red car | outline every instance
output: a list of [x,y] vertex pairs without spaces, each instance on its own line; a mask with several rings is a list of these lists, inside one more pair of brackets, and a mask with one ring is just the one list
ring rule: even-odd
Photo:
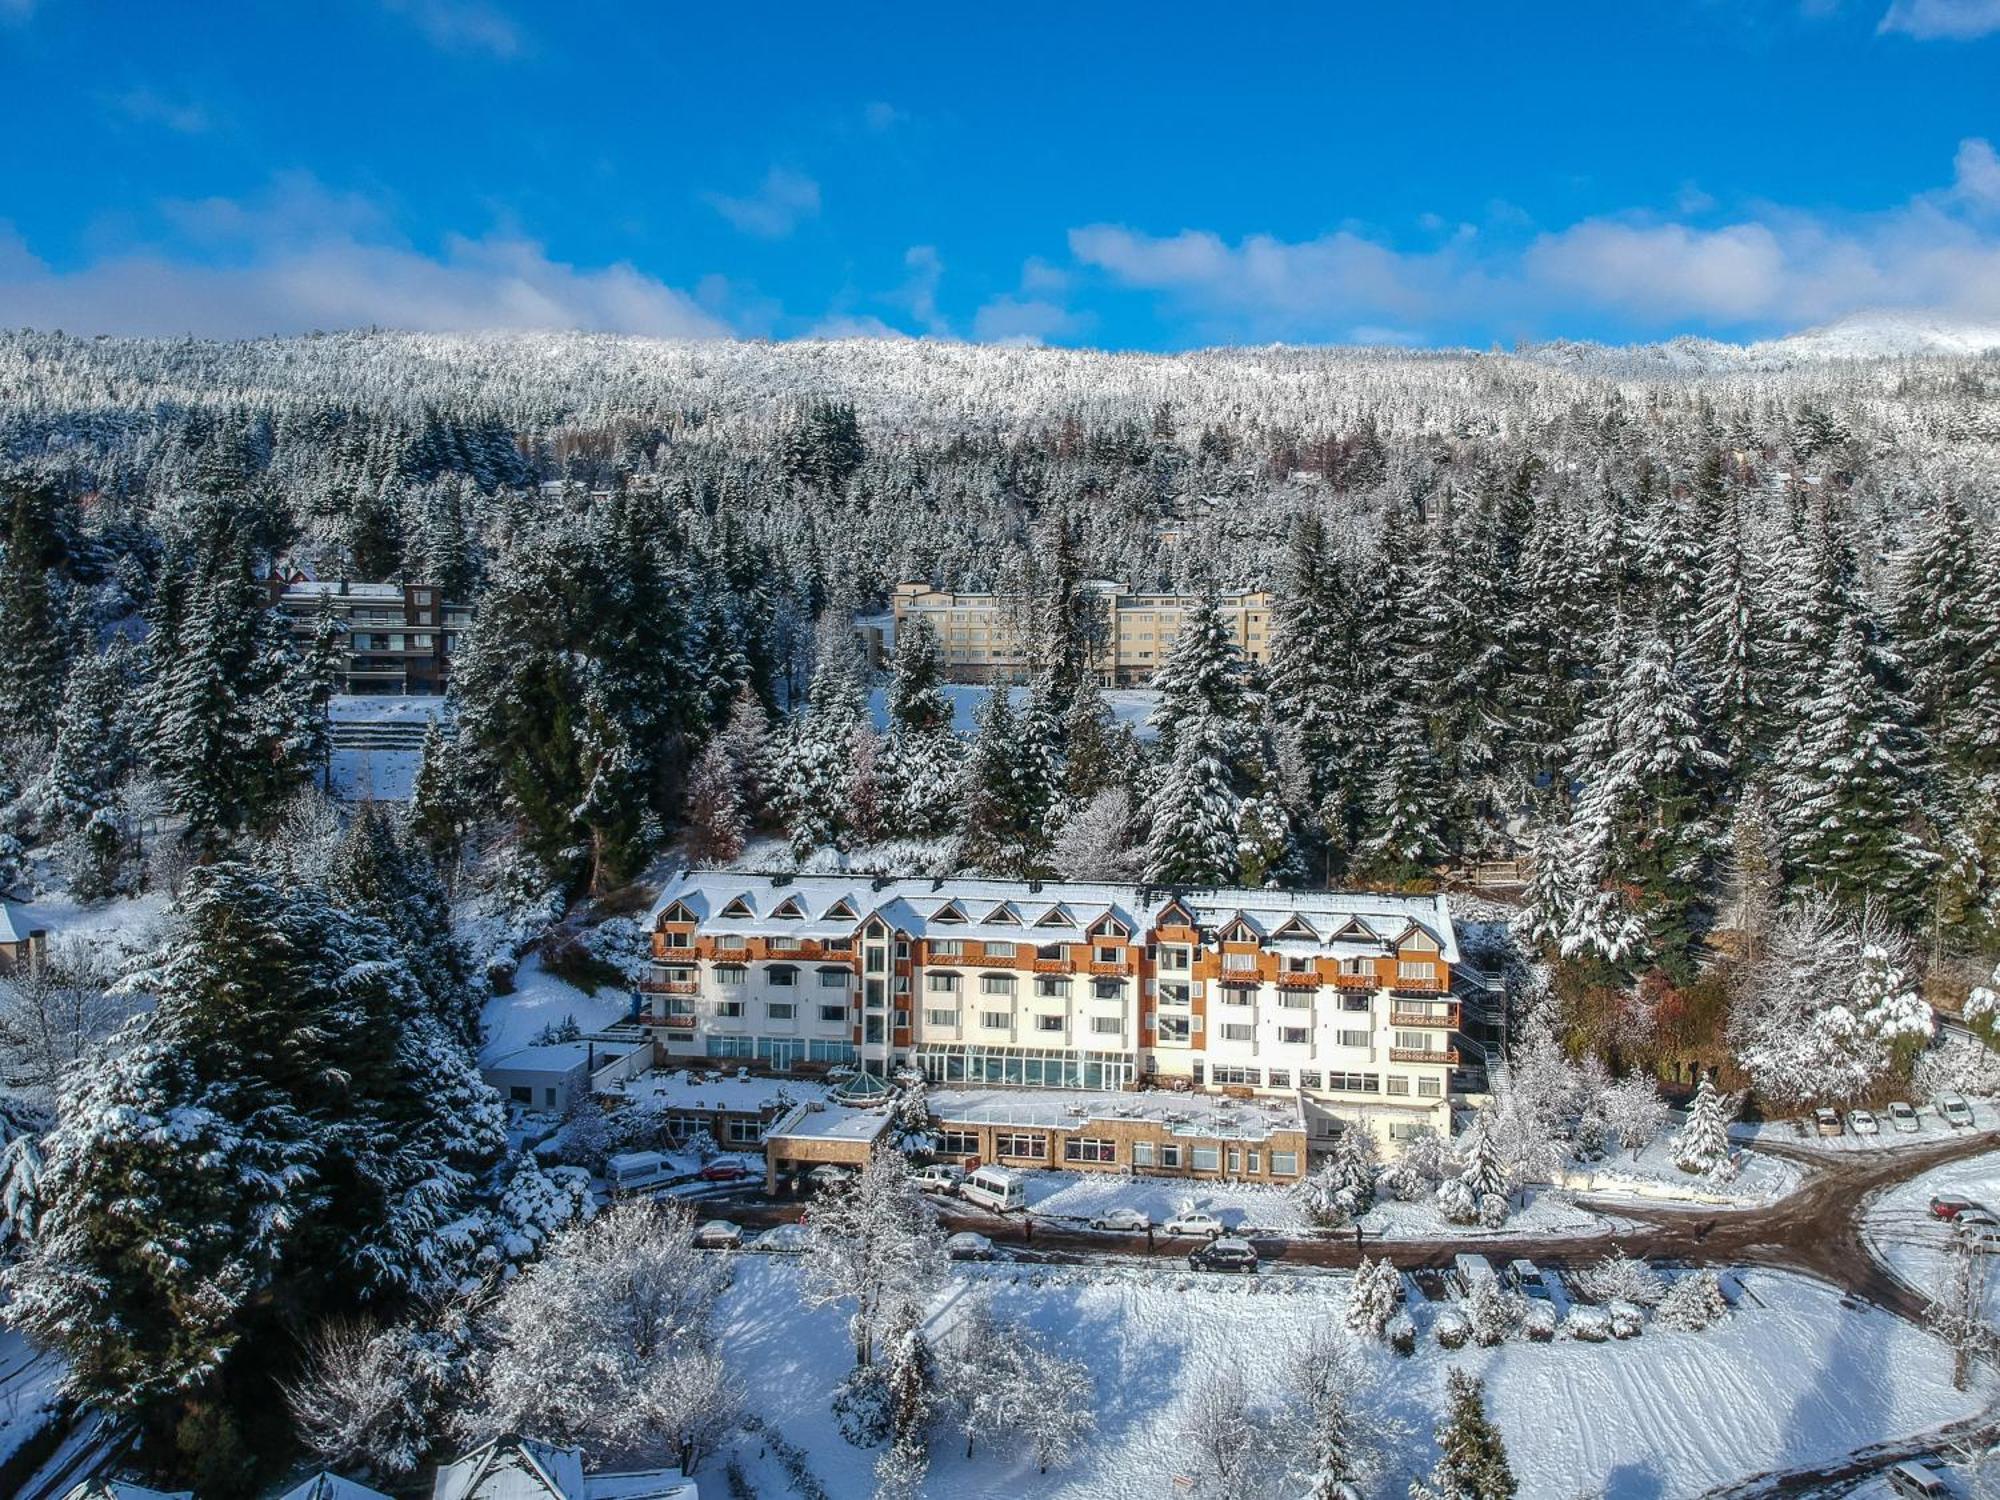
[[1930,1200],[1930,1212],[1936,1218],[1949,1221],[1957,1219],[1961,1214],[1981,1207],[1976,1201],[1959,1195],[1937,1195]]
[[696,1175],[699,1180],[706,1182],[732,1182],[744,1180],[752,1175],[749,1169],[740,1162],[731,1160],[717,1160],[700,1169]]

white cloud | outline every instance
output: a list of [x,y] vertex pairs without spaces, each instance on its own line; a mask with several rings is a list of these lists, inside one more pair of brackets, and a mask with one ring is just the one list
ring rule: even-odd
[[925,332],[934,336],[950,336],[950,325],[939,310],[937,296],[945,266],[935,246],[925,244],[912,246],[905,253],[904,260],[909,276],[901,290],[890,299],[906,307]]
[[543,244],[518,234],[450,235],[436,254],[428,254],[390,236],[380,211],[364,199],[328,192],[309,178],[289,178],[258,201],[215,199],[162,205],[164,219],[197,256],[173,245],[143,245],[60,271],[38,259],[10,228],[0,223],[0,326],[62,328],[72,332],[233,337],[374,325],[417,330],[583,330],[694,337],[727,335],[730,326],[690,296],[623,262],[587,268],[551,258]]
[[1893,0],[1877,27],[1879,33],[1901,33],[1919,40],[1972,40],[2000,31],[2000,0]]
[[884,101],[870,101],[863,108],[863,122],[870,131],[884,132],[908,121],[908,114],[894,105]]
[[1086,326],[1084,318],[1052,301],[1003,295],[989,300],[974,314],[973,335],[977,341],[1011,344],[1039,345],[1051,339],[1077,335]]
[[764,238],[781,238],[790,234],[802,220],[818,215],[822,203],[818,182],[789,168],[772,167],[756,192],[742,198],[710,193],[705,200],[738,230]]
[[442,50],[460,53],[478,53],[502,60],[514,59],[524,51],[524,37],[512,18],[482,0],[383,0],[386,9],[408,19],[432,44]]
[[875,316],[863,314],[832,314],[822,319],[808,330],[807,337],[818,339],[851,339],[908,340],[913,336]]
[[1907,309],[1985,320],[2000,315],[2000,233],[1986,219],[2000,204],[2000,163],[1988,142],[1969,138],[1959,148],[1953,185],[1880,213],[1835,218],[1769,207],[1712,228],[1646,215],[1603,216],[1523,239],[1518,233],[1498,239],[1463,228],[1437,248],[1409,252],[1346,229],[1298,243],[1255,234],[1233,243],[1201,230],[1154,237],[1114,224],[1071,231],[1074,258],[1123,286],[1160,292],[1196,319],[1202,337],[1346,337],[1355,324],[1391,326],[1406,338],[1438,323],[1499,329],[1545,325],[1588,308],[1611,314],[1637,331],[1788,329],[1864,309]]

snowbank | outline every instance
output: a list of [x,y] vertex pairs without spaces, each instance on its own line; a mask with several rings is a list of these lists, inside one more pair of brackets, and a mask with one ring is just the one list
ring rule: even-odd
[[1603,1198],[1625,1198],[1743,1208],[1768,1206],[1797,1189],[1805,1175],[1798,1163],[1762,1152],[1743,1151],[1736,1175],[1723,1181],[1685,1173],[1675,1164],[1672,1134],[1666,1133],[1645,1149],[1636,1161],[1627,1152],[1615,1152],[1601,1162],[1586,1166],[1571,1165],[1558,1185],[1569,1190]]
[[[1486,1378],[1490,1406],[1507,1440],[1522,1500],[1570,1500],[1583,1493],[1625,1500],[1690,1495],[1748,1473],[1824,1460],[1863,1444],[1916,1432],[1979,1410],[1982,1398],[1951,1391],[1948,1355],[1930,1337],[1884,1313],[1846,1308],[1831,1288],[1776,1273],[1754,1273],[1745,1309],[1705,1333],[1675,1333],[1654,1325],[1629,1344],[1518,1343],[1445,1355],[1428,1336],[1435,1306],[1414,1308],[1424,1332],[1413,1360],[1371,1349],[1381,1399],[1416,1430],[1376,1493],[1400,1496],[1409,1478],[1428,1469],[1447,1365],[1460,1363]],[[930,1306],[930,1334],[945,1337],[976,1289],[987,1287],[1001,1316],[1033,1324],[1054,1346],[1092,1366],[1099,1431],[1076,1464],[1043,1477],[1023,1455],[982,1451],[968,1462],[949,1433],[936,1438],[925,1495],[937,1500],[1156,1500],[1187,1467],[1188,1402],[1208,1371],[1234,1365],[1261,1401],[1278,1395],[1284,1350],[1314,1327],[1339,1326],[1348,1281],[1325,1273],[1228,1278],[1137,1271],[961,1266]],[[719,1310],[721,1344],[758,1410],[783,1437],[806,1451],[831,1500],[867,1500],[875,1453],[850,1447],[834,1430],[827,1401],[848,1364],[844,1308],[802,1309],[797,1298],[797,1267],[745,1254]],[[749,1438],[736,1451],[758,1494],[788,1493],[776,1464]]]

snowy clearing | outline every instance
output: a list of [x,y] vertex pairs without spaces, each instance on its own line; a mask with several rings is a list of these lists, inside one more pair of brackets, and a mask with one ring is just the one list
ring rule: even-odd
[[421,759],[420,750],[389,748],[350,749],[336,748],[330,752],[330,789],[333,796],[346,802],[408,802]]
[[1739,1208],[1768,1206],[1797,1189],[1805,1173],[1798,1163],[1763,1152],[1743,1151],[1735,1176],[1722,1180],[1682,1172],[1674,1161],[1675,1147],[1670,1131],[1656,1139],[1634,1160],[1628,1152],[1616,1151],[1603,1161],[1587,1166],[1572,1166],[1564,1175],[1562,1187],[1600,1199],[1692,1203]]
[[65,891],[50,891],[27,903],[8,903],[14,923],[24,930],[35,927],[46,928],[51,945],[67,939],[84,939],[121,957],[151,953],[158,948],[161,930],[171,913],[171,898],[163,891],[152,891],[140,896],[89,903],[76,901]]
[[[2000,1204],[2000,1150],[1943,1165],[1882,1193],[1869,1204],[1861,1229],[1865,1245],[1890,1271],[1921,1293],[1928,1293],[1936,1283],[1950,1232],[1949,1225],[1930,1214],[1929,1201],[1933,1195],[1960,1194],[1992,1208]],[[1988,1316],[2000,1317],[2000,1278],[1987,1286]]]
[[448,700],[441,695],[353,694],[335,694],[328,700],[330,717],[338,724],[389,723],[423,726],[445,713]]
[[[1425,1336],[1413,1361],[1371,1350],[1384,1400],[1418,1432],[1374,1493],[1401,1496],[1408,1479],[1428,1467],[1446,1367],[1456,1360],[1487,1379],[1489,1403],[1508,1442],[1522,1500],[1572,1500],[1580,1494],[1634,1500],[1687,1495],[1752,1472],[1825,1460],[1862,1444],[1927,1429],[1978,1410],[1984,1397],[1950,1390],[1948,1354],[1929,1337],[1884,1313],[1847,1308],[1833,1289],[1778,1273],[1753,1273],[1745,1308],[1705,1334],[1674,1333],[1652,1326],[1633,1344],[1519,1343],[1446,1355],[1427,1337],[1431,1308],[1414,1309]],[[958,1500],[1157,1500],[1187,1468],[1186,1405],[1206,1371],[1234,1364],[1262,1401],[1275,1397],[1285,1349],[1312,1328],[1340,1320],[1347,1278],[1322,1274],[1231,1279],[1111,1270],[1033,1271],[1018,1267],[960,1267],[929,1307],[932,1337],[944,1336],[978,1288],[989,1287],[999,1315],[1031,1324],[1065,1353],[1088,1361],[1095,1379],[1099,1433],[1081,1460],[1044,1477],[1023,1456],[978,1454],[969,1463],[948,1433],[936,1439],[925,1496]],[[796,1268],[746,1254],[718,1314],[723,1346],[757,1409],[785,1439],[804,1448],[832,1500],[863,1500],[872,1493],[872,1452],[852,1448],[836,1432],[827,1403],[848,1362],[843,1309],[806,1310],[797,1302]],[[750,1437],[737,1450],[759,1494],[787,1493],[779,1468]]]
[[621,987],[601,986],[593,996],[544,969],[539,952],[531,952],[521,959],[511,994],[491,996],[481,1013],[486,1034],[479,1058],[484,1064],[531,1043],[542,1030],[573,1018],[584,1033],[597,1031],[629,1014],[631,995]]

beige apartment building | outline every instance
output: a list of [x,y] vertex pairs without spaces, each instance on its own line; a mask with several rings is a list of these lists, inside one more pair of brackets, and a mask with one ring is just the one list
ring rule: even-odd
[[[901,583],[894,590],[888,634],[864,622],[873,656],[893,648],[893,632],[916,620],[928,625],[939,641],[947,677],[962,682],[1026,682],[1034,674],[1023,624],[1024,600],[1013,595],[947,592],[919,583]],[[1134,592],[1121,583],[1102,582],[1091,585],[1104,598],[1107,629],[1105,649],[1097,664],[1100,683],[1106,686],[1144,686],[1158,669],[1197,602],[1193,595]],[[1222,616],[1247,658],[1263,665],[1269,657],[1270,595],[1264,591],[1244,590],[1220,595]]]

